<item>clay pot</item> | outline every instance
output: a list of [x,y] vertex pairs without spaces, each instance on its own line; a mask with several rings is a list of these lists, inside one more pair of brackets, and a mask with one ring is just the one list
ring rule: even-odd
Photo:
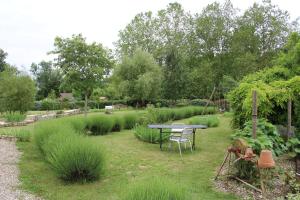
[[272,156],[272,152],[268,150],[262,150],[260,154],[260,156],[258,162],[258,167],[261,168],[271,168],[275,167],[275,163]]
[[255,155],[253,152],[252,148],[247,148],[245,151],[244,159],[247,160],[251,160],[251,157],[252,159]]

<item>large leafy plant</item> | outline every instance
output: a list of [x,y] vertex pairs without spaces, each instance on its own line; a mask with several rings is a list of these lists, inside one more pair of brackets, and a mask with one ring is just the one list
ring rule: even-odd
[[245,123],[245,127],[241,130],[238,131],[232,135],[232,139],[242,138],[246,140],[248,144],[252,147],[255,153],[259,154],[263,149],[267,149],[272,150],[275,155],[279,155],[285,152],[287,149],[286,145],[284,144],[284,140],[282,139],[275,126],[268,122],[264,119],[259,119],[257,125],[257,137],[254,139],[252,136],[252,123],[253,122],[249,121]]

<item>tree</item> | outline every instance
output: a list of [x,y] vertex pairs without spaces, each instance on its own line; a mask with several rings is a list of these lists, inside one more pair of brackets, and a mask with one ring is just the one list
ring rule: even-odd
[[19,111],[20,113],[24,113],[30,109],[31,109],[34,104],[35,91],[36,91],[34,82],[29,76],[21,74],[17,74],[14,69],[11,70],[7,68],[4,72],[0,72],[0,104],[1,112],[7,111],[10,112],[14,112]]
[[87,43],[85,38],[80,34],[78,35],[73,35],[72,38],[64,38],[56,37],[54,45],[55,49],[50,53],[57,55],[55,64],[61,69],[64,75],[64,80],[76,90],[80,91],[84,95],[85,99],[85,115],[87,115],[87,109],[88,99],[92,92],[95,87],[100,84],[106,74],[111,67],[112,66],[112,62],[109,55],[108,50],[103,48],[102,44],[94,42],[90,44]]
[[31,71],[33,75],[34,75],[38,90],[37,93],[37,99],[39,100],[48,97],[49,93],[54,90],[56,97],[59,95],[60,87],[60,86],[62,82],[62,75],[59,69],[55,68],[54,67],[52,63],[52,62],[41,61],[39,64],[32,63],[31,67]]
[[292,29],[292,25],[289,21],[289,13],[280,9],[276,6],[272,5],[270,0],[265,0],[262,4],[254,3],[253,6],[246,10],[242,16],[237,21],[237,26],[234,32],[232,39],[230,52],[232,59],[231,70],[232,76],[239,80],[244,76],[248,74],[272,65],[272,61],[277,55],[283,46],[287,39],[288,35]]
[[146,101],[150,101],[155,99],[160,96],[161,88],[161,79],[162,81],[161,71],[160,67],[157,65],[152,55],[139,49],[137,49],[131,57],[124,57],[122,61],[116,68],[114,72],[114,79],[119,87],[119,90],[122,94],[124,98],[128,97],[132,100],[136,100],[144,105]]
[[6,64],[5,60],[7,56],[7,53],[5,52],[1,49],[0,50],[0,72],[4,71]]

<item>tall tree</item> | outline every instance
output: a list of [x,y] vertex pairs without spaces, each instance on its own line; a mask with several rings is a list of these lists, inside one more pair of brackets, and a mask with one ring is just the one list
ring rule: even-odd
[[116,67],[114,75],[114,79],[117,83],[119,90],[122,94],[124,98],[128,98],[132,100],[136,100],[144,105],[146,101],[150,101],[155,99],[160,96],[161,88],[161,80],[162,80],[160,67],[157,65],[152,55],[139,49],[137,49],[131,57],[124,57],[121,63]]
[[0,50],[0,72],[4,71],[6,65],[6,61],[5,60],[7,56],[7,53],[5,52],[1,49]]
[[232,70],[232,76],[240,80],[245,74],[252,73],[260,69],[271,66],[271,62],[278,53],[287,39],[288,35],[292,29],[292,25],[289,21],[289,15],[287,11],[281,10],[278,6],[272,5],[270,0],[264,0],[262,4],[254,3],[253,6],[246,10],[244,14],[237,20],[237,26],[234,32],[231,45],[232,63],[231,72]]
[[64,38],[56,37],[54,45],[55,49],[50,53],[57,55],[55,62],[56,66],[60,67],[64,75],[64,78],[66,82],[73,87],[73,89],[80,91],[85,97],[85,115],[87,115],[87,109],[88,99],[92,92],[95,87],[101,83],[105,76],[104,76],[111,67],[112,66],[112,62],[110,58],[109,53],[100,43],[94,43],[88,44],[83,36],[80,34],[78,35],[74,35],[70,38]]
[[62,82],[62,75],[59,69],[55,68],[51,62],[42,61],[38,64],[32,63],[31,67],[31,71],[33,75],[34,75],[38,90],[37,93],[37,99],[42,99],[48,97],[49,93],[54,90],[56,96],[60,95],[59,94],[60,86]]

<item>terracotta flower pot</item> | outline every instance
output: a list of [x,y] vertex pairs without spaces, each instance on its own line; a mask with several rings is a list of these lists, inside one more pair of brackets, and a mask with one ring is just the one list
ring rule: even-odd
[[245,151],[244,159],[247,160],[251,160],[251,157],[252,159],[255,155],[253,152],[252,148],[247,148]]
[[275,163],[272,156],[272,152],[269,150],[262,150],[260,154],[260,156],[258,162],[258,167],[261,168],[271,168],[275,167]]

